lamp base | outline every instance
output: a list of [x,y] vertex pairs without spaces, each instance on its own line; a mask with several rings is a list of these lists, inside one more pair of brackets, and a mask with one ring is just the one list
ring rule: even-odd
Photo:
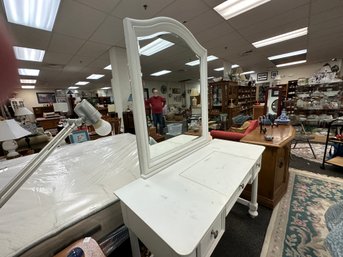
[[8,158],[11,158],[16,157],[20,155],[19,153],[15,151],[17,149],[18,145],[16,141],[14,140],[6,140],[8,141],[4,141],[2,145],[3,150],[7,151],[9,153],[5,156]]

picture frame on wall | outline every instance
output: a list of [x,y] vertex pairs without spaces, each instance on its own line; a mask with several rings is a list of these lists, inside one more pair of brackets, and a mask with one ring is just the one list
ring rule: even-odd
[[272,97],[278,97],[279,95],[279,89],[272,89],[271,94]]
[[278,71],[271,71],[271,79],[276,79],[274,78],[278,75]]
[[36,93],[37,97],[38,103],[44,104],[45,103],[56,103],[56,94],[53,92],[38,92],[40,93]]
[[268,72],[264,72],[260,73],[257,73],[257,81],[267,81],[268,79]]

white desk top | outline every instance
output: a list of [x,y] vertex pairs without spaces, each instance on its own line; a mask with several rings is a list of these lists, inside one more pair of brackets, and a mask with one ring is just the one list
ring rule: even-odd
[[167,168],[163,171],[145,180],[141,178],[120,189],[115,192],[119,199],[127,206],[157,234],[179,255],[188,255],[195,249],[204,234],[218,215],[225,207],[228,200],[249,172],[258,157],[262,154],[264,147],[223,140],[214,140],[209,144]]

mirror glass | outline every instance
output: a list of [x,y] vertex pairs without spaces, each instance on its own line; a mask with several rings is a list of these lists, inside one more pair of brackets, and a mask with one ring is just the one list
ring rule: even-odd
[[185,156],[208,141],[207,112],[207,78],[206,50],[202,48],[190,32],[181,23],[169,18],[161,17],[148,20],[134,20],[126,18],[124,22],[125,36],[133,95],[133,109],[142,177],[147,177],[155,173],[176,160]]

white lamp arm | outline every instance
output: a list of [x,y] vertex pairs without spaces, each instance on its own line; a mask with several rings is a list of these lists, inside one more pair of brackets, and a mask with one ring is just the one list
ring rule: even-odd
[[41,164],[52,152],[56,148],[73,130],[76,126],[80,126],[83,122],[83,117],[78,119],[70,119],[66,120],[66,124],[64,128],[30,161],[8,184],[0,191],[0,209],[12,196],[24,183],[33,173]]

